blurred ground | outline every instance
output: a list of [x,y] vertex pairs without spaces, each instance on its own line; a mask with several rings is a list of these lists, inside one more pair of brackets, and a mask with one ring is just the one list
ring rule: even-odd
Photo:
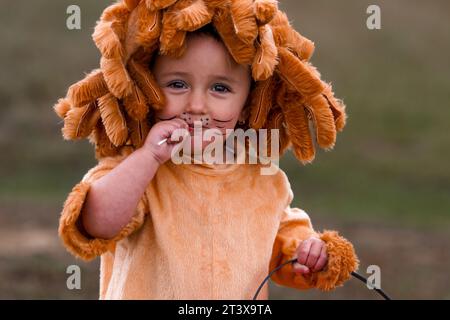
[[[332,82],[337,96],[344,99],[349,116],[348,126],[339,137],[333,152],[319,152],[313,165],[302,167],[289,154],[282,160],[282,168],[288,173],[295,196],[294,205],[305,209],[310,215],[316,229],[337,229],[354,243],[361,261],[361,274],[372,264],[380,265],[382,273],[382,287],[395,298],[449,299],[450,241],[450,136],[448,131],[450,88],[450,2],[443,0],[425,1],[413,0],[379,1],[350,0],[344,1],[306,0],[298,1],[280,1],[298,32],[315,41],[316,50],[313,61],[327,81]],[[36,0],[32,2],[0,0],[0,36],[2,40],[0,86],[0,179],[0,298],[38,299],[57,298],[98,298],[98,262],[87,264],[73,258],[64,251],[57,236],[58,215],[67,194],[87,170],[95,164],[92,147],[86,142],[64,142],[60,133],[61,123],[51,108],[58,98],[64,96],[66,88],[98,65],[98,53],[90,38],[96,20],[110,1],[65,1]],[[375,292],[369,292],[358,280],[350,280],[346,286],[330,293],[297,291],[272,285],[271,299],[341,299],[358,298],[379,299]],[[82,12],[82,30],[70,31],[65,28],[66,8],[71,4],[80,5]],[[69,291],[66,287],[66,267],[77,263],[82,269],[82,290]],[[382,30],[370,31],[365,26],[368,4],[378,4],[382,11]]]

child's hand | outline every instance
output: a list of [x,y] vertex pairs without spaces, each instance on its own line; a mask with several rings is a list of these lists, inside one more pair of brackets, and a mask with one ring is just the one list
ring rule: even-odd
[[319,271],[323,269],[327,263],[328,259],[325,242],[320,239],[316,237],[311,237],[303,241],[302,241],[296,250],[297,256],[297,261],[293,263],[293,268],[294,272],[302,274],[308,274],[312,271],[313,272]]
[[[171,138],[172,135],[176,129],[186,129],[186,134],[189,134],[188,128],[189,128],[188,124],[183,120],[177,118],[172,120],[160,121],[153,125],[151,129],[146,138],[143,148],[146,152],[149,152],[160,165],[170,159],[173,148],[184,139],[182,137],[177,141],[172,141]],[[167,141],[159,145],[158,143],[167,138]]]

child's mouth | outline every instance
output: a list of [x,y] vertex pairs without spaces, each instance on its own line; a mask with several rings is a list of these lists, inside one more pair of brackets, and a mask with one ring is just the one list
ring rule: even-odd
[[201,132],[210,128],[206,127],[199,127],[189,126],[188,129],[190,133],[194,133],[195,129],[199,130],[200,128],[200,132]]

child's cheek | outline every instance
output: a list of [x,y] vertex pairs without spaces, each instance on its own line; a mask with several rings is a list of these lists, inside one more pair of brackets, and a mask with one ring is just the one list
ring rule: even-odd
[[185,99],[182,98],[184,97],[178,96],[174,96],[173,94],[169,94],[165,91],[166,103],[163,108],[159,113],[166,115],[166,118],[176,116],[180,116],[185,110],[184,111],[186,104]]

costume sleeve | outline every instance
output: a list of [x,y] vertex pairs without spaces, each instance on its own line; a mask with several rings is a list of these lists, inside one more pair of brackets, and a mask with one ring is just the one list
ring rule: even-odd
[[91,260],[107,251],[113,251],[115,247],[116,242],[128,236],[142,226],[146,214],[149,213],[149,207],[145,195],[138,203],[135,214],[131,220],[114,238],[110,239],[92,238],[83,228],[80,215],[88,192],[92,183],[105,175],[109,172],[121,162],[121,157],[107,157],[99,161],[98,165],[88,171],[81,181],[72,190],[64,203],[59,222],[59,235],[68,251],[75,256],[87,261]]
[[283,211],[278,232],[274,243],[270,267],[270,272],[278,266],[287,261],[297,257],[296,250],[299,244],[304,240],[312,236],[316,236],[324,241],[327,248],[328,262],[324,269],[318,272],[312,272],[307,275],[297,274],[292,270],[292,264],[285,265],[271,276],[272,281],[279,285],[299,289],[317,288],[323,290],[331,290],[343,284],[350,276],[352,271],[356,270],[359,263],[352,245],[349,241],[342,237],[335,231],[325,231],[321,233],[314,231],[309,217],[307,213],[301,209],[288,207]]

